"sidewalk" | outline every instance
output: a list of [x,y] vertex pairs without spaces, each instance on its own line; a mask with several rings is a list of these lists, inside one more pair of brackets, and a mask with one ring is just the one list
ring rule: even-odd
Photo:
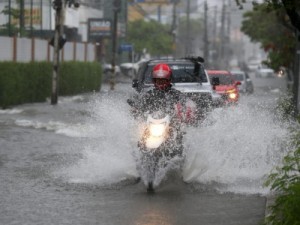
[[266,202],[265,213],[265,217],[267,217],[271,212],[270,208],[269,207],[274,204],[276,199],[275,196],[276,195],[269,195],[267,196],[266,197]]
[[[117,75],[116,75],[115,79],[115,83],[126,83],[131,84],[132,82],[132,78],[128,76],[124,75],[122,73]],[[106,84],[110,83],[111,79],[111,76],[113,76],[109,73],[105,73],[107,74],[103,74],[102,83],[108,83]]]

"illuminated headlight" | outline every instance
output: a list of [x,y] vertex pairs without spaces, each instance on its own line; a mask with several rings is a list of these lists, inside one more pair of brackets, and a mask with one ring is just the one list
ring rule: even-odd
[[160,124],[150,124],[149,131],[150,129],[150,135],[153,136],[158,137],[163,135],[165,131],[166,126],[165,125],[164,123]]
[[231,90],[227,90],[226,93],[227,93],[229,98],[232,99],[236,99],[237,97],[237,93],[235,89],[229,89]]
[[278,77],[282,77],[284,74],[285,73],[281,70],[277,73]]
[[233,92],[234,93],[229,93],[229,95],[228,95],[230,99],[236,99],[237,98],[237,94]]

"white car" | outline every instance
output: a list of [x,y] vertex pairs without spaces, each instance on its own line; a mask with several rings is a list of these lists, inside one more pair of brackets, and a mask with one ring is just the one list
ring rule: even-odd
[[[103,63],[105,64],[102,64],[103,73],[105,74],[109,74],[107,73],[112,72],[112,65],[107,63]],[[117,76],[121,73],[120,68],[118,65],[115,65],[115,72]]]
[[242,84],[238,86],[239,90],[241,93],[245,93],[252,94],[254,90],[252,81],[248,74],[246,72],[239,70],[232,70],[231,73],[236,81],[240,81],[241,83]]
[[148,60],[149,59],[142,59],[134,63],[131,62],[125,63],[120,64],[120,69],[122,74],[126,76],[132,77],[133,78],[137,75],[140,65],[144,62]]
[[275,77],[275,73],[273,69],[265,67],[261,67],[257,69],[255,73],[255,77],[266,78],[273,78]]
[[250,71],[255,71],[260,67],[261,63],[261,61],[257,59],[252,59],[254,60],[250,60],[247,65]]

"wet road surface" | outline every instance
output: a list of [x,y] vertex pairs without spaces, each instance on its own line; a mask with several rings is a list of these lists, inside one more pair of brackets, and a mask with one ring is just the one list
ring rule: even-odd
[[[192,180],[193,175],[189,174],[188,182],[184,182],[178,177],[171,177],[164,181],[154,194],[148,194],[143,184],[138,182],[131,159],[130,151],[136,140],[127,129],[131,129],[135,125],[126,122],[127,114],[119,117],[122,111],[127,111],[126,105],[123,101],[127,94],[124,94],[131,84],[122,84],[120,92],[112,102],[108,100],[98,101],[100,95],[110,95],[108,90],[95,95],[86,95],[75,98],[65,98],[56,106],[50,106],[49,103],[31,104],[17,107],[12,110],[1,111],[0,120],[0,224],[75,224],[132,225],[171,225],[194,224],[217,225],[221,224],[254,225],[261,224],[265,213],[266,195],[261,193],[259,184],[256,188],[256,177],[251,173],[255,168],[247,167],[247,173],[241,177],[239,173],[233,174],[230,167],[226,164],[226,159],[234,156],[227,154],[225,158],[227,141],[222,140],[224,152],[219,154],[219,158],[211,159],[209,166],[204,169],[201,178]],[[233,191],[228,187],[233,183],[232,178],[235,174],[234,180],[251,180],[244,188],[255,182],[255,191],[241,191],[243,188]],[[246,164],[240,164],[233,171],[243,170]],[[272,97],[266,96],[262,100],[270,102]],[[217,168],[220,158],[224,168]],[[227,171],[229,173],[217,174],[219,170]],[[106,108],[113,103],[119,107]],[[266,165],[273,167],[275,161]],[[212,143],[203,143],[210,147]],[[255,104],[254,100],[247,104]],[[246,146],[237,146],[242,149]]]

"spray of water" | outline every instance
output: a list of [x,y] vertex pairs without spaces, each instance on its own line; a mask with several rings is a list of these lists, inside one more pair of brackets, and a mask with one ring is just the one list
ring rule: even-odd
[[[271,107],[262,102],[261,104],[254,103],[247,99],[236,106],[216,109],[211,112],[200,127],[187,127],[184,142],[186,157],[183,169],[183,181],[201,187],[207,185],[211,188],[222,192],[249,193],[268,193],[269,189],[263,186],[266,177],[274,167],[280,163],[283,157],[289,149],[288,140],[290,134],[289,125],[280,121],[275,117]],[[126,103],[127,96],[122,93],[112,95],[108,93],[95,96],[94,100],[90,102],[87,110],[92,113],[85,123],[85,126],[94,128],[86,130],[85,137],[90,137],[79,146],[75,146],[82,152],[82,158],[73,165],[64,169],[64,173],[68,182],[81,183],[91,183],[99,185],[113,185],[139,176],[136,167],[136,162],[132,152],[137,151],[137,144],[141,130],[137,121],[133,119],[129,112],[129,107]],[[160,176],[158,183],[165,177]],[[75,131],[78,127],[72,127]]]
[[290,133],[288,129],[288,125],[276,119],[270,108],[264,106],[259,104],[255,107],[246,100],[237,106],[233,107],[216,109],[209,115],[200,128],[190,128],[186,136],[187,161],[184,170],[184,180],[187,182],[198,183],[204,185],[213,185],[217,190],[226,192],[226,191],[242,193],[259,193],[263,194],[269,191],[263,184],[266,177],[274,167],[280,163],[283,157],[289,149],[288,140]]
[[76,164],[64,169],[64,172],[69,182],[78,183],[91,183],[99,185],[109,185],[117,183],[137,177],[134,159],[132,155],[133,150],[136,146],[138,138],[137,134],[133,135],[133,131],[137,133],[137,129],[134,128],[135,124],[129,113],[129,107],[124,99],[124,93],[101,93],[101,96],[98,95],[89,103],[88,110],[92,112],[90,117],[86,120],[86,125],[94,127],[88,135],[90,138],[79,146],[77,147],[82,148],[82,158]]

